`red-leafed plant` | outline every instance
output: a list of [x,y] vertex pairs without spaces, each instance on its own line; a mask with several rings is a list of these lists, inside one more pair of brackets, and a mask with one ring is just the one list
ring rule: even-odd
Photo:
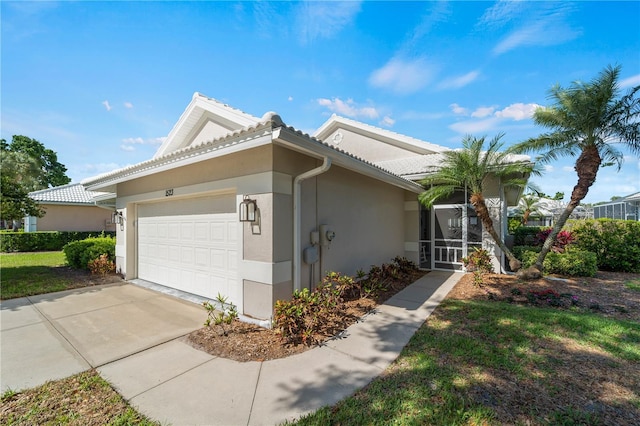
[[[551,250],[558,253],[564,253],[566,246],[567,246],[575,241],[575,238],[572,232],[564,230],[557,234],[556,240]],[[535,244],[539,246],[543,245],[547,237],[551,232],[552,228],[548,228],[541,231],[536,235],[535,240]]]

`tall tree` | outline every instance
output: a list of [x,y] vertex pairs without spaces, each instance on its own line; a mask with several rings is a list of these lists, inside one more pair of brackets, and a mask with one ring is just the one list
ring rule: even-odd
[[623,163],[623,154],[614,144],[624,144],[633,154],[640,155],[640,100],[637,96],[640,86],[632,87],[625,96],[620,97],[618,83],[621,68],[609,66],[590,82],[574,82],[567,89],[557,85],[550,89],[549,96],[554,102],[551,106],[539,108],[535,111],[533,118],[536,123],[551,131],[525,141],[513,147],[516,152],[542,152],[536,160],[542,164],[567,156],[572,157],[579,155],[574,166],[578,179],[565,209],[555,223],[534,264],[525,274],[533,278],[541,275],[543,262],[555,242],[557,236],[573,211],[585,197],[596,178],[598,170],[605,165],[616,164],[619,171]]
[[26,216],[31,216],[42,217],[43,211],[34,200],[27,196],[29,192],[39,187],[39,183],[35,177],[39,172],[39,166],[36,160],[25,154],[2,150],[0,153],[0,167],[2,172],[0,176],[0,221],[13,221],[13,229],[17,232],[19,225],[19,220]]
[[35,139],[20,135],[13,135],[11,144],[3,144],[8,151],[26,154],[37,161],[40,171],[36,178],[39,184],[39,189],[64,185],[72,181],[66,174],[67,169],[63,164],[58,161],[57,154],[52,150],[47,148],[40,142]]
[[463,149],[445,152],[443,162],[438,170],[420,182],[427,188],[419,195],[419,199],[422,204],[429,208],[439,200],[449,197],[455,192],[467,189],[470,194],[469,202],[473,206],[485,229],[508,258],[510,267],[514,271],[520,269],[521,263],[506,246],[502,239],[495,229],[484,196],[488,182],[493,177],[499,177],[504,187],[525,187],[530,174],[540,175],[539,170],[530,162],[520,160],[512,156],[510,150],[501,151],[503,144],[499,141],[503,135],[499,134],[489,141],[488,149],[484,152],[485,137],[477,138],[466,136],[463,140]]
[[58,161],[56,152],[46,148],[40,141],[24,136],[14,135],[11,143],[7,143],[5,139],[0,139],[0,164],[2,175],[0,194],[0,219],[4,221],[14,221],[13,226],[16,230],[20,219],[26,216],[34,216],[41,217],[44,212],[28,195],[29,192],[54,186],[59,186],[69,183],[70,179],[66,174],[66,167]]

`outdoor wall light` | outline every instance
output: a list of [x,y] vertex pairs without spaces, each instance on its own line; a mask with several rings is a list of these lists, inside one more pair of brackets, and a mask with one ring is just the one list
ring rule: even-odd
[[123,224],[124,222],[124,220],[122,212],[115,211],[112,215],[112,223],[115,224]]
[[255,200],[250,199],[248,196],[244,196],[244,200],[240,203],[239,208],[239,220],[242,222],[255,222],[256,220],[257,205]]

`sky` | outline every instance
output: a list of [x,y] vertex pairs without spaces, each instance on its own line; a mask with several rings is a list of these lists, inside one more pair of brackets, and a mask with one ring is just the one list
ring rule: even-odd
[[[311,134],[334,113],[439,145],[457,149],[465,135],[492,138],[502,132],[505,147],[546,132],[530,118],[536,107],[550,105],[549,89],[556,84],[566,87],[577,81],[590,81],[608,65],[621,65],[620,94],[640,84],[640,2],[449,1],[387,2],[383,1],[261,2],[185,2],[1,1],[1,19],[1,137],[9,141],[14,134],[33,137],[55,151],[73,182],[150,159],[197,91],[260,118],[267,111],[276,111],[287,125]],[[640,191],[640,160],[619,146],[626,158],[620,172],[613,166],[601,169],[584,202],[595,203]],[[564,193],[566,202],[577,179],[573,166],[576,158],[565,158],[546,165],[545,176],[532,180],[546,194]]]

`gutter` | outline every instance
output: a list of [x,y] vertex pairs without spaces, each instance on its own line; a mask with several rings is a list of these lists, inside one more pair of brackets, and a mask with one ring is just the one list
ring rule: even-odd
[[303,173],[295,177],[293,181],[293,212],[294,216],[293,220],[294,224],[293,233],[293,288],[295,292],[301,290],[300,274],[301,264],[300,240],[301,228],[301,199],[301,182],[305,180],[321,174],[327,171],[331,166],[331,159],[327,156],[323,156],[323,165]]

